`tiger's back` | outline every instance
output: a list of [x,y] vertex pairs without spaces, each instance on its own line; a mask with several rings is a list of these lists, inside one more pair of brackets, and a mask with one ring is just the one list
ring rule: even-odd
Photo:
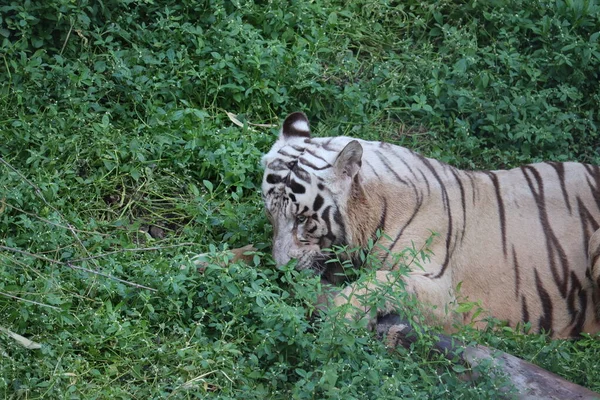
[[[528,320],[534,329],[551,330],[556,337],[571,337],[583,332],[596,333],[600,328],[596,307],[598,272],[594,265],[599,245],[589,246],[600,220],[600,172],[599,167],[575,163],[541,163],[503,171],[463,171],[398,146],[343,137],[329,138],[311,138],[306,117],[299,112],[286,118],[279,140],[264,158],[265,170],[263,189],[266,208],[274,227],[273,255],[280,265],[296,257],[300,269],[309,268],[327,276],[331,265],[323,263],[329,256],[323,249],[336,245],[365,246],[379,229],[387,234],[379,243],[395,252],[411,247],[422,248],[432,231],[437,233],[430,247],[432,254],[430,261],[412,270],[405,280],[406,288],[423,302],[437,307],[432,312],[440,323],[449,326],[456,321],[457,314],[443,312],[460,298],[480,302],[490,314],[513,324]],[[382,252],[382,262],[388,262],[389,253]],[[460,294],[454,291],[461,284]]]
[[[457,211],[446,215],[453,215],[456,226],[452,229],[457,238],[448,238],[450,250],[443,249],[449,256],[449,265],[453,287],[462,282],[461,292],[473,300],[481,300],[484,308],[497,318],[508,321],[513,325],[522,321],[529,321],[534,329],[552,330],[556,337],[575,337],[581,332],[595,333],[600,329],[594,297],[596,292],[588,257],[590,239],[597,230],[600,219],[600,191],[598,167],[575,163],[538,163],[506,171],[462,172],[462,186],[447,190]],[[435,280],[441,270],[433,275]],[[452,250],[454,240],[457,248]]]

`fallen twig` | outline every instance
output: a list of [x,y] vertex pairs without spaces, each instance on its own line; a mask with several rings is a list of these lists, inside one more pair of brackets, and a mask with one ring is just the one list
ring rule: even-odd
[[57,264],[65,266],[76,270],[80,270],[96,275],[102,276],[107,278],[113,280],[123,283],[127,285],[152,291],[157,293],[157,290],[153,288],[132,282],[118,278],[108,274],[98,271],[82,267],[76,266],[68,262],[63,262],[58,260],[50,259],[50,258],[18,249],[0,245],[0,250],[5,250],[35,258],[45,261],[49,263]]
[[76,231],[76,230],[62,214],[61,212],[52,205],[46,200],[38,186],[36,185],[26,177],[17,169],[1,157],[0,158],[0,162],[6,166],[14,172],[23,180],[34,189],[35,192],[38,197],[64,221],[66,222],[66,227],[71,233],[75,239],[79,244],[85,253],[89,253],[87,249],[83,244]]
[[[226,114],[231,121],[236,125],[240,127],[244,127],[244,123],[241,122],[237,117],[237,115],[230,112],[226,112]],[[278,127],[278,125],[276,124],[263,124],[249,123],[248,121],[247,125],[249,126],[253,126],[267,128],[271,128]]]
[[25,299],[17,296],[2,292],[0,292],[0,295],[20,301],[32,303],[40,306],[47,307],[58,310],[60,310],[60,308],[50,305],[31,300]]
[[102,253],[97,255],[93,255],[88,257],[77,258],[70,261],[74,263],[93,259],[102,258],[111,255],[128,252],[136,252],[151,251],[164,250],[162,249],[181,247],[197,245],[197,243],[189,242],[185,242],[183,243],[170,245],[149,247],[141,248],[127,248],[114,251],[110,252]]
[[8,329],[1,326],[0,327],[0,331],[4,332],[5,334],[13,339],[19,344],[24,347],[31,350],[40,349],[42,346],[38,343],[30,340],[25,337],[13,332]]
[[101,236],[109,236],[108,234],[94,231],[90,231],[78,229],[57,223],[44,218],[37,215],[33,213],[28,212],[22,209],[11,204],[6,203],[5,199],[0,200],[1,207],[0,205],[0,214],[5,207],[9,207],[21,213],[35,218],[41,221],[57,227],[69,230],[72,229],[80,233],[93,234]]
[[[475,346],[466,346],[462,342],[440,334],[435,336],[437,340],[432,351],[443,354],[447,359],[468,364],[474,367],[484,362],[489,362],[503,372],[517,391],[517,398],[525,400],[550,399],[600,399],[600,394],[593,392],[588,389],[570,382],[549,371],[511,355],[498,350],[479,345]],[[376,330],[379,337],[391,348],[395,348],[399,346],[408,347],[417,340],[419,335],[411,324],[394,314],[390,314],[378,319]]]

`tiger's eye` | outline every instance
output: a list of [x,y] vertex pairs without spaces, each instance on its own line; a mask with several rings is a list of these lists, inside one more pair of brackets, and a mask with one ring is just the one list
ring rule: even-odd
[[296,219],[297,223],[301,224],[302,223],[306,222],[307,218],[307,217],[303,215],[300,215],[296,216]]

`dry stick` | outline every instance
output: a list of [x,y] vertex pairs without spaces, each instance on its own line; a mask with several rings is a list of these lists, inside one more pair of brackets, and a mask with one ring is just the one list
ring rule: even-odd
[[60,55],[62,55],[65,48],[67,44],[74,26],[74,21],[72,21],[71,25],[64,42],[62,47],[60,51]]
[[149,287],[125,280],[118,278],[108,274],[86,268],[73,265],[71,263],[55,260],[42,256],[38,254],[28,252],[18,249],[0,245],[0,250],[4,250],[13,252],[28,256],[42,260],[53,264],[57,264],[69,267],[69,268],[77,270],[81,270],[90,273],[101,276],[123,283],[127,285],[152,291],[157,293],[157,289]]
[[[438,334],[431,353],[440,353],[450,360],[468,364],[475,367],[489,361],[502,372],[517,391],[516,398],[522,400],[555,399],[576,399],[583,400],[600,399],[600,394],[593,392],[586,388],[568,381],[551,372],[519,358],[492,348],[480,345],[468,346],[446,335]],[[378,318],[376,329],[378,335],[389,348],[395,348],[399,346],[408,347],[419,339],[418,330],[394,313]],[[511,388],[500,388],[504,391]]]
[[[0,201],[3,206],[7,206],[21,213],[28,215],[48,224],[65,229],[70,229],[69,227],[49,220],[39,216],[33,213],[28,212],[20,208],[7,203],[4,199]],[[104,233],[92,231],[82,230],[73,228],[78,232],[83,233],[100,235],[101,236],[110,236]],[[0,214],[2,210],[2,207],[0,207]]]
[[101,272],[92,270],[82,267],[75,266],[69,263],[62,263],[70,268],[80,270],[98,275],[117,281],[134,287],[141,288],[155,292],[158,290],[156,289],[135,283],[118,278],[112,276]]
[[12,339],[16,341],[20,345],[27,349],[32,350],[41,349],[42,345],[36,342],[32,341],[27,338],[9,330],[9,329],[0,326],[0,331],[3,332]]
[[[1,157],[0,158],[0,162],[6,166],[14,172],[23,180],[33,188],[37,196],[51,209],[56,212],[61,219],[66,222],[67,229],[69,230],[75,239],[79,244],[85,253],[89,256],[91,256],[87,249],[77,234],[75,229],[69,222],[62,214],[62,213],[47,201],[43,195],[40,189],[35,184],[25,177],[22,173]],[[100,267],[94,262],[92,263],[98,268]]]
[[[53,206],[47,202],[39,188],[19,171],[1,157],[0,158],[0,162],[6,166],[14,172],[23,180],[33,188],[37,196],[63,220],[66,224],[65,228],[68,229],[84,251],[89,256],[84,260],[91,260],[98,269],[99,267],[94,260],[99,257],[91,255],[76,233],[76,230],[60,212]],[[98,271],[92,270],[82,267],[75,266],[70,263],[66,263],[50,259],[45,257],[0,245],[0,248],[42,259],[48,262],[64,265],[74,269],[82,270],[93,274],[103,276],[123,283],[128,285],[153,291],[157,291],[157,290],[149,287],[124,280]]]
[[54,207],[49,204],[45,199],[41,193],[41,190],[34,184],[30,181],[19,171],[9,163],[2,158],[4,157],[0,157],[0,163],[4,164],[6,166],[18,175],[22,179],[32,187],[36,192],[36,193],[42,200],[46,205],[56,211]]
[[46,304],[26,299],[3,292],[0,292],[0,295],[17,300],[32,303],[41,306],[48,307],[54,309],[59,310],[60,308]]
[[111,255],[128,252],[137,252],[150,251],[163,250],[163,249],[180,247],[196,245],[196,243],[190,242],[186,242],[172,245],[149,247],[141,248],[130,248],[122,249],[110,252],[103,253],[87,257],[77,258],[70,261],[74,263],[78,262],[105,257]]

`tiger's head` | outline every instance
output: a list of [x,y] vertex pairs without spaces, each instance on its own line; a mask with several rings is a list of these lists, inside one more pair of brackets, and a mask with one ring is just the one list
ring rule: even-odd
[[308,119],[302,112],[295,112],[285,119],[278,140],[263,158],[262,162],[265,169],[262,185],[262,195],[266,208],[266,212],[273,226],[273,255],[277,265],[284,265],[292,259],[297,259],[297,270],[310,269],[319,274],[325,271],[325,261],[331,256],[324,251],[335,245],[344,245],[352,243],[352,233],[347,216],[348,200],[353,197],[360,186],[360,171],[363,149],[358,141],[349,139],[343,140],[311,139]]

